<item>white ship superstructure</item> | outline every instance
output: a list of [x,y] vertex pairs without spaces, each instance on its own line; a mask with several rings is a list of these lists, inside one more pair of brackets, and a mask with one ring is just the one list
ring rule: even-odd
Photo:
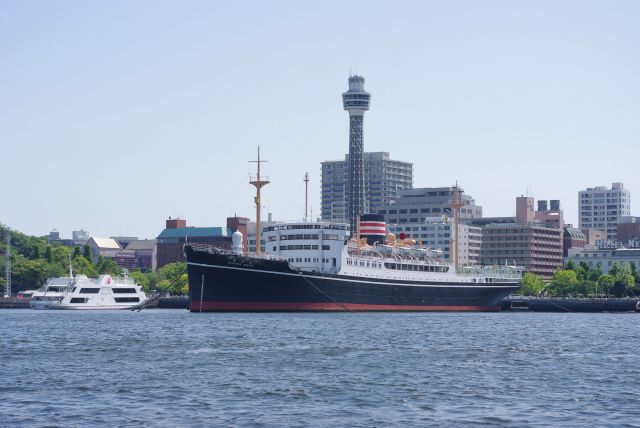
[[31,308],[36,309],[50,309],[52,305],[56,305],[60,303],[65,295],[70,289],[74,279],[73,277],[56,277],[54,278],[49,278],[41,288],[34,292],[29,303]]
[[302,271],[325,273],[335,273],[340,272],[345,244],[350,235],[348,225],[341,223],[319,222],[293,222],[268,226],[263,229],[263,235],[265,242],[265,253],[272,255],[279,256],[287,260],[291,266]]
[[343,276],[434,283],[477,283],[490,284],[496,282],[518,283],[521,278],[521,271],[513,266],[477,267],[465,267],[457,270],[443,258],[441,251],[424,248],[415,248],[415,241],[409,239],[396,240],[394,234],[389,234],[386,244],[367,245],[366,240],[349,239],[349,230],[346,224],[323,222],[295,222],[274,225],[265,227],[263,233],[267,254],[287,259],[292,268],[305,272],[316,272]]
[[141,304],[147,300],[146,295],[140,286],[135,284],[133,280],[126,276],[123,278],[115,278],[110,275],[101,275],[97,279],[89,278],[83,275],[77,275],[73,280],[70,287],[56,304],[51,304],[50,309],[83,310],[103,310],[128,309]]

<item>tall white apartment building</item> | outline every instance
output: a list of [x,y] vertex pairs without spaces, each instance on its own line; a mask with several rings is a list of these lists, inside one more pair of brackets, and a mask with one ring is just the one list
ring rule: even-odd
[[[391,159],[388,152],[365,152],[363,156],[364,170],[365,212],[376,213],[384,206],[394,203],[400,192],[405,189],[411,189],[413,181],[413,164],[409,162],[398,161]],[[338,222],[349,221],[347,210],[349,154],[343,161],[322,161],[321,204],[321,218],[326,221]]]
[[606,231],[607,239],[616,239],[617,231],[617,225],[620,221],[622,216],[630,216],[630,191],[624,188],[622,183],[613,183],[610,189],[605,186],[601,186],[579,191],[579,227],[582,229],[597,229]]

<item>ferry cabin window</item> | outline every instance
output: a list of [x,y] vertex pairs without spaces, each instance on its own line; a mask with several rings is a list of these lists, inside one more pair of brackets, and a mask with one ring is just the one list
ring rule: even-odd
[[81,288],[80,290],[80,294],[95,294],[99,293],[100,289],[101,288]]
[[137,297],[116,297],[114,299],[116,303],[122,303],[139,302],[139,298]]
[[89,298],[71,298],[70,303],[87,303],[88,299]]
[[322,245],[322,250],[330,250],[330,246],[328,245]]
[[112,292],[116,294],[123,293],[123,294],[130,293],[135,293],[137,292],[135,288],[114,288],[113,287]]

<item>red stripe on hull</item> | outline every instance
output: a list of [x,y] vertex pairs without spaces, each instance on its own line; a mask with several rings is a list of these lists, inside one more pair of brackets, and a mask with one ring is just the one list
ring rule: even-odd
[[311,311],[499,311],[499,306],[425,306],[403,305],[381,305],[359,304],[319,303],[304,303],[293,302],[289,303],[267,302],[202,302],[202,309],[199,301],[191,302],[191,306],[190,310],[193,312],[208,311]]

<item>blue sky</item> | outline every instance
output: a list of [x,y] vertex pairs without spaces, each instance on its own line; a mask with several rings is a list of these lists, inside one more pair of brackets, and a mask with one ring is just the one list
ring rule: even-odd
[[27,1],[0,1],[0,142],[3,177],[10,177],[0,200],[0,222],[30,234],[43,235],[55,227],[65,236],[82,227],[97,236],[120,235],[157,236],[167,216],[184,216],[190,225],[223,225],[228,215],[254,216],[252,187],[247,182],[259,143],[271,182],[263,191],[263,206],[278,219],[299,219],[304,211],[303,173],[310,172],[310,206],[319,214],[320,161],[342,158],[348,149],[348,117],[340,103],[350,70],[363,74],[372,97],[371,109],[365,116],[365,151],[390,151],[392,158],[414,162],[414,187],[441,186],[459,182],[488,215],[513,215],[516,195],[529,193],[538,199],[560,199],[568,221],[577,223],[577,191],[621,180],[632,193],[632,214],[640,216],[640,174],[637,169],[640,146],[640,1],[293,2]]

